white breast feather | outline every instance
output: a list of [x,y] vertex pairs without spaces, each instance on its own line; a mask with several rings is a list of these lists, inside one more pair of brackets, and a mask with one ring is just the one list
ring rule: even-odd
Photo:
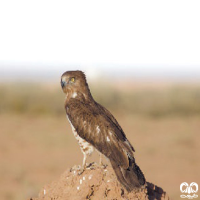
[[97,134],[101,133],[100,132],[100,129],[98,125],[96,128]]
[[78,95],[77,94],[75,91],[72,95],[73,99],[74,98]]
[[88,154],[90,155],[93,151],[94,150],[93,146],[79,136],[76,130],[72,124],[68,116],[66,115],[67,118],[71,126],[72,130],[72,131],[74,135],[77,140],[83,154]]
[[106,141],[107,139],[107,142],[110,142],[110,139],[107,135]]

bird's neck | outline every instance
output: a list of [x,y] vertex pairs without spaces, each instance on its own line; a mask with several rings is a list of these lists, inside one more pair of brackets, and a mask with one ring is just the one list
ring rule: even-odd
[[65,104],[67,104],[69,101],[74,99],[79,100],[83,102],[93,102],[94,100],[91,94],[89,89],[84,90],[86,91],[81,92],[74,90],[68,90],[66,94],[65,100]]

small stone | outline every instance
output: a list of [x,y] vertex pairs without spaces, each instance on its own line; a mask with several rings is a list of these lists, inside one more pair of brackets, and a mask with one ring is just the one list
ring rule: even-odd
[[92,175],[91,175],[88,177],[89,181],[92,177]]

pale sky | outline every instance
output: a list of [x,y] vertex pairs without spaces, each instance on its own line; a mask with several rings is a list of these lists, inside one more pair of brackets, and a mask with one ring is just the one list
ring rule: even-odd
[[28,74],[31,74],[39,78],[45,77],[49,74],[51,76],[58,76],[65,71],[70,70],[75,70],[79,69],[84,71],[92,77],[107,73],[116,76],[130,76],[132,75],[136,77],[159,77],[166,76],[173,77],[200,78],[200,51],[164,51],[160,50],[156,51],[122,50],[102,50],[98,51],[94,50],[87,51],[75,51],[71,50],[63,51],[28,51],[0,51],[0,78],[6,78],[8,75],[16,77],[19,75],[22,77]]

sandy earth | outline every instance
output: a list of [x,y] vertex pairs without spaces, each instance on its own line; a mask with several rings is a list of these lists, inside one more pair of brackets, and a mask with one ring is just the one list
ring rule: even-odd
[[75,166],[72,168],[67,170],[61,175],[59,179],[55,181],[50,184],[43,187],[39,194],[38,198],[32,198],[29,200],[64,200],[68,199],[77,200],[81,200],[85,199],[92,200],[97,200],[101,199],[112,200],[144,200],[169,200],[169,198],[162,188],[158,187],[153,184],[148,182],[145,186],[129,193],[123,188],[117,180],[113,170],[110,166],[100,166],[94,163],[89,165],[84,173],[79,175],[80,166]]

